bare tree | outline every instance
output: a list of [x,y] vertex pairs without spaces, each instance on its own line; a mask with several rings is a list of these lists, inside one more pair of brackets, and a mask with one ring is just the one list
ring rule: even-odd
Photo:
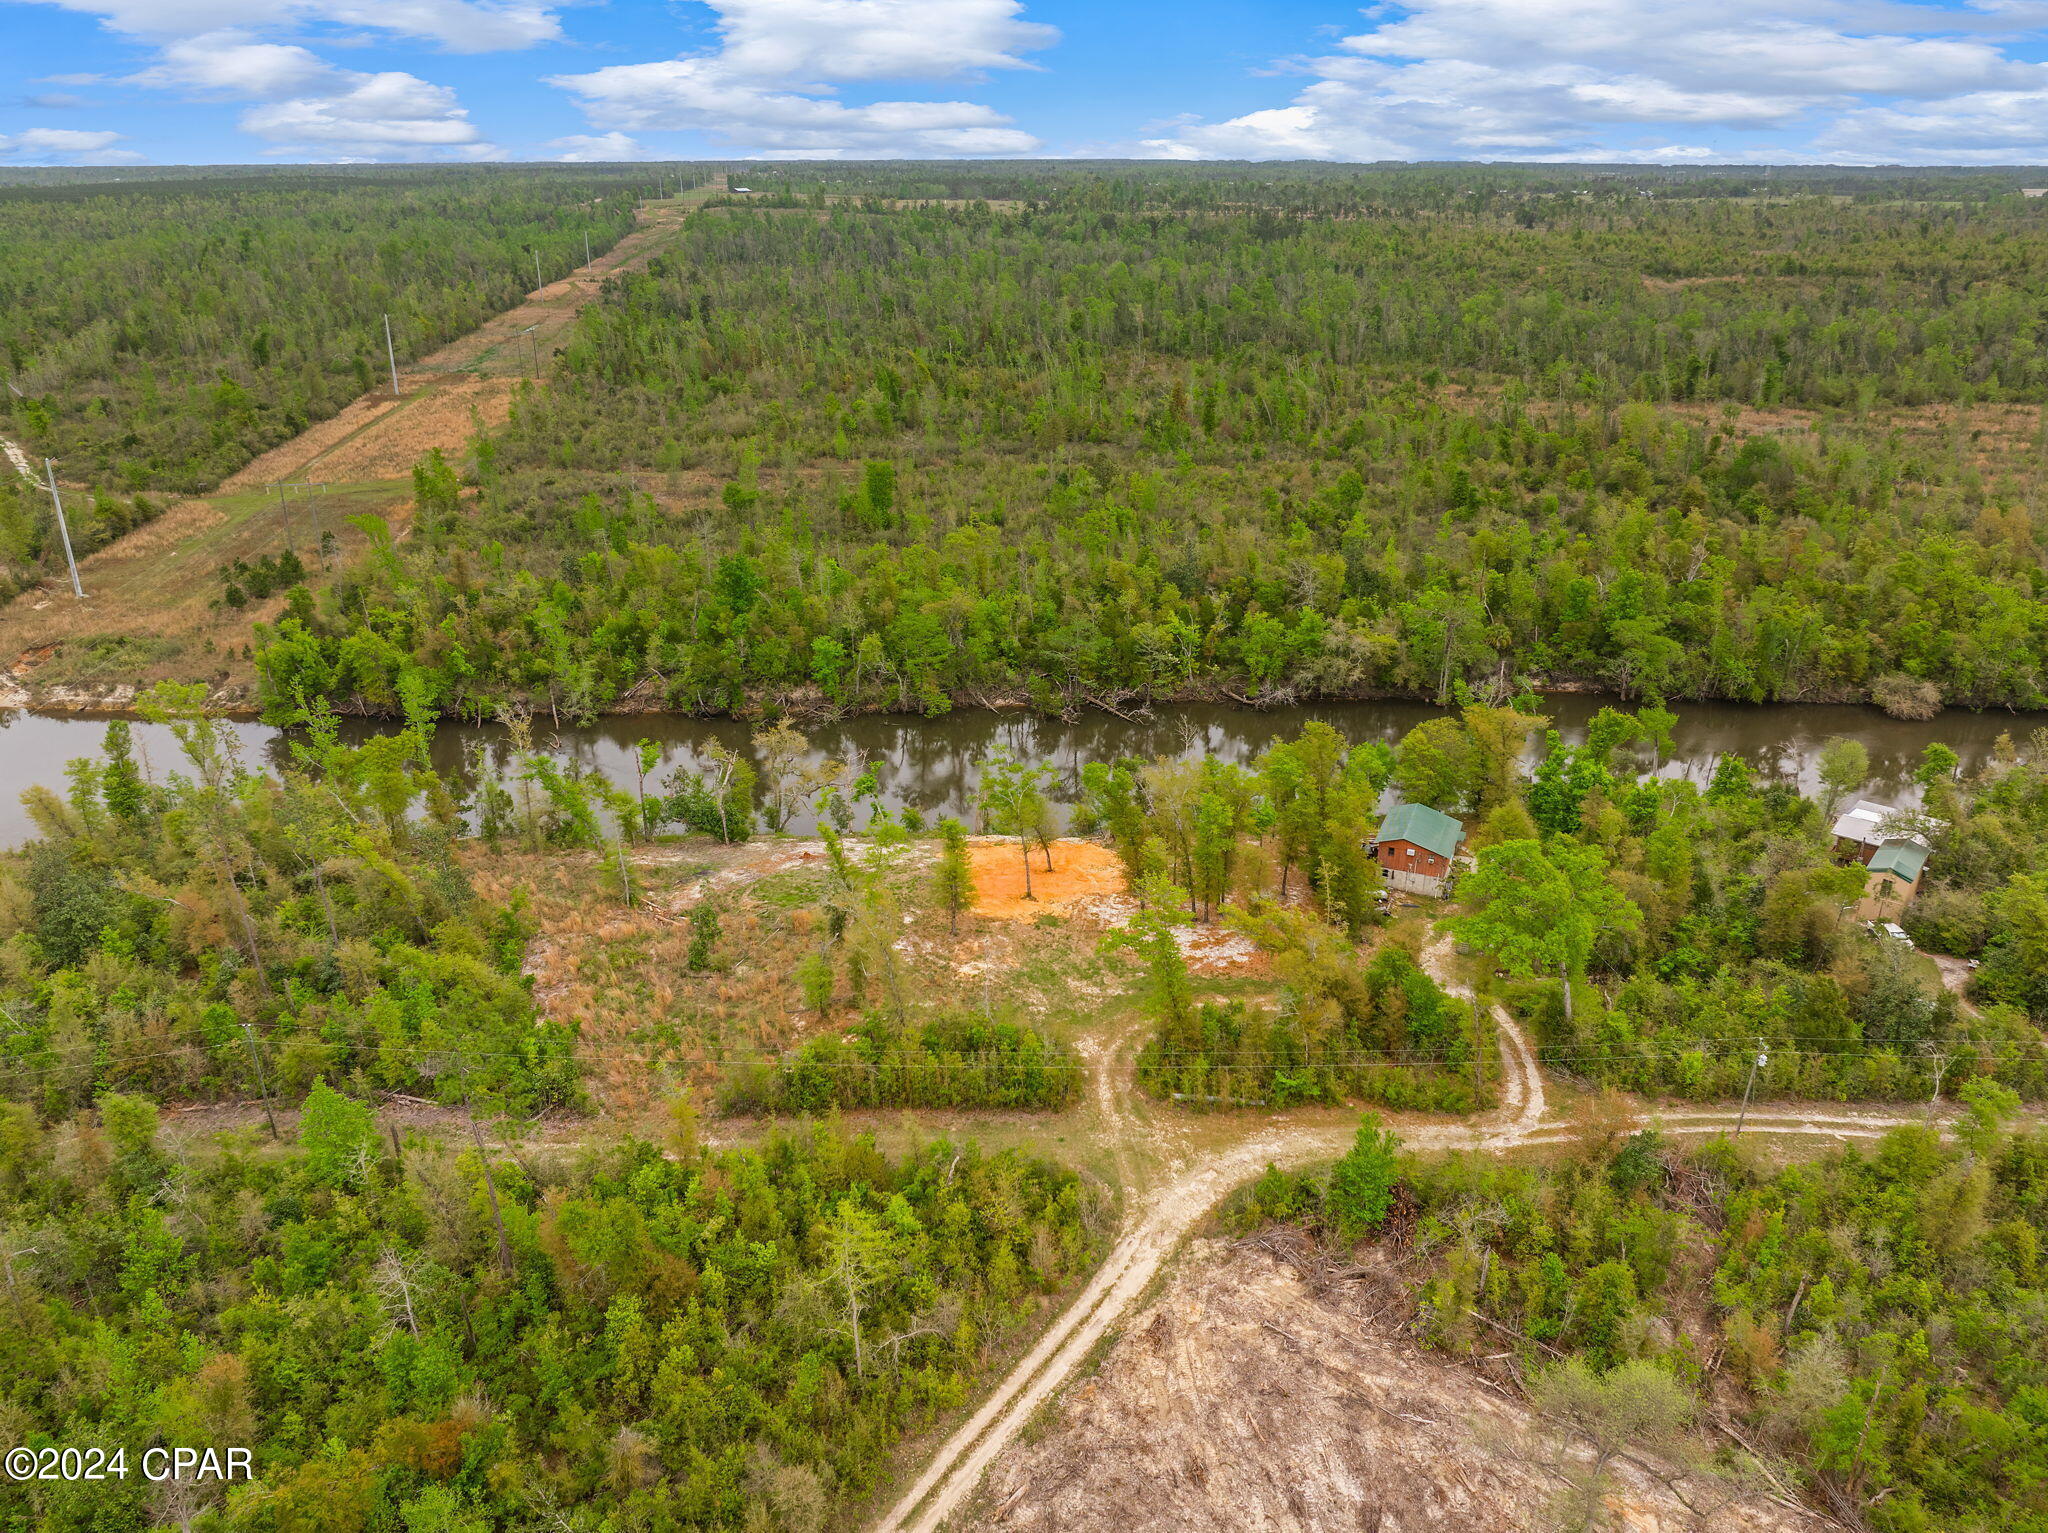
[[416,1338],[419,1333],[416,1303],[416,1295],[424,1262],[421,1258],[406,1259],[394,1248],[386,1247],[371,1273],[371,1286],[392,1313],[402,1315],[408,1331]]

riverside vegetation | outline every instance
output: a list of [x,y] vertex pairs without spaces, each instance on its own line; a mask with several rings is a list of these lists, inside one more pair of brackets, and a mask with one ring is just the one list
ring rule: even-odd
[[[0,1321],[0,1434],[11,1444],[115,1447],[165,1434],[254,1449],[258,1481],[244,1489],[44,1484],[8,1492],[37,1530],[195,1526],[288,1532],[535,1526],[821,1528],[890,1473],[892,1445],[954,1405],[1044,1299],[1093,1262],[1104,1215],[1074,1173],[1037,1157],[936,1141],[894,1157],[828,1124],[730,1151],[704,1148],[684,1105],[664,1146],[608,1134],[603,1150],[501,1154],[477,1129],[478,1114],[523,1119],[583,1105],[575,1031],[543,1014],[520,970],[536,927],[520,894],[499,902],[475,894],[455,801],[411,730],[343,748],[317,722],[282,775],[248,771],[198,689],[161,685],[142,706],[178,736],[179,768],[152,776],[117,721],[99,759],[74,762],[67,791],[27,796],[43,836],[0,870],[0,1237],[9,1299]],[[1001,1018],[920,1023],[871,1070],[881,1101],[962,1101],[959,1068],[976,1061],[991,1100],[1022,1105],[1072,1094],[1071,1052]],[[482,792],[486,837],[574,854],[629,805],[535,755]],[[201,1146],[160,1141],[158,1102],[248,1095],[264,1115]],[[465,1112],[472,1149],[377,1129],[370,1098],[428,1094]],[[809,1056],[787,1070],[789,1106],[810,1108],[809,1081],[853,1079]],[[692,924],[691,968],[710,968],[721,945],[715,912]],[[870,1042],[901,1016],[880,972]],[[615,833],[640,839],[677,808],[666,798]],[[262,1134],[297,1103],[296,1146],[279,1151]],[[881,901],[889,892],[846,861],[844,889]],[[845,964],[858,966],[873,922],[854,912]]]
[[[64,792],[30,796],[44,833],[0,879],[8,1034],[0,1053],[0,1225],[9,1262],[4,1418],[15,1440],[118,1441],[181,1431],[257,1449],[258,1482],[216,1503],[123,1487],[117,1505],[55,1484],[32,1492],[37,1528],[178,1523],[257,1529],[591,1525],[818,1529],[882,1480],[892,1443],[960,1401],[1009,1335],[1098,1251],[1104,1218],[1076,1174],[1029,1155],[927,1143],[893,1157],[831,1125],[737,1150],[706,1150],[685,1108],[668,1143],[500,1155],[473,1129],[470,1149],[378,1134],[368,1099],[394,1090],[514,1118],[581,1102],[577,1040],[518,977],[535,926],[525,899],[475,894],[495,862],[547,856],[591,870],[583,895],[630,911],[652,896],[635,849],[681,825],[708,854],[744,846],[808,800],[824,827],[818,867],[751,902],[798,944],[790,992],[816,1020],[778,1059],[718,1057],[728,1107],[1069,1105],[1080,1083],[1072,1046],[1014,1013],[922,998],[899,942],[907,906],[945,932],[975,900],[959,827],[883,810],[871,774],[802,763],[800,739],[627,793],[527,750],[478,768],[465,803],[423,761],[424,704],[414,727],[346,749],[315,713],[290,770],[249,773],[194,690],[164,685],[144,708],[177,729],[184,763],[152,781],[117,722]],[[1825,806],[1725,767],[1708,791],[1646,777],[1669,714],[1605,712],[1581,749],[1553,744],[1526,779],[1515,760],[1536,715],[1476,705],[1384,748],[1313,725],[1247,770],[1214,761],[1091,764],[1078,815],[1124,861],[1143,902],[1105,942],[1155,1029],[1138,1062],[1147,1089],[1266,1103],[1360,1100],[1467,1110],[1491,1098],[1469,1014],[1417,966],[1413,922],[1387,924],[1362,847],[1384,784],[1477,817],[1479,858],[1462,899],[1467,940],[1516,966],[1532,915],[1557,946],[1506,983],[1564,1069],[1687,1090],[1750,1049],[1686,1006],[1650,1012],[1608,1053],[1565,1047],[1565,1017],[1615,1040],[1641,986],[1686,983],[1665,960],[1719,931],[1711,962],[1758,996],[1785,1094],[1925,1090],[1940,1051],[1942,1088],[1996,1117],[2041,1088],[2039,1035],[2024,1017],[2047,976],[2024,902],[2038,877],[2042,757],[2015,748],[1963,783],[1937,752],[1925,764],[1942,885],[1921,896],[1931,914],[1985,940],[1981,1015],[1849,927],[1822,835]],[[1966,1397],[1941,1369],[1997,1351],[1979,1290],[2027,1294],[2030,1144],[1985,1123],[1977,1161],[1908,1135],[1868,1173],[1851,1158],[1825,1174],[1961,1222],[1926,1226],[1949,1266],[1917,1341],[1884,1274],[1920,1270],[1897,1218],[1771,1220],[1809,1185],[1715,1162],[1732,1202],[1701,1234],[1753,1229],[1715,1294],[1778,1447],[1812,1452],[1816,1488],[1909,1509],[2025,1503],[2010,1470],[1947,1455],[1941,1421],[1909,1438],[1916,1389],[1961,1432],[2030,1420],[2026,1380],[1998,1373]],[[1267,1177],[1251,1207],[1359,1233],[1418,1211],[1444,1269],[1422,1293],[1442,1344],[1464,1346],[1462,1282],[1479,1270],[1488,1314],[1590,1364],[1555,1386],[1558,1413],[1694,1377],[1648,1338],[1683,1229],[1666,1203],[1699,1179],[1648,1141],[1585,1173],[1403,1167],[1376,1137],[1333,1185]],[[164,1146],[152,1098],[206,1100],[235,1093],[300,1104],[292,1150],[267,1146],[260,1119],[205,1148]],[[996,761],[979,808],[1007,863],[1051,859],[1049,774],[1032,762]],[[1192,972],[1175,935],[1188,925],[1239,929],[1269,955],[1269,979],[1221,981]],[[690,971],[728,963],[743,886],[687,912]],[[1830,749],[1830,793],[1852,791],[1855,750]],[[1457,1258],[1437,1226],[1502,1246]],[[1804,1404],[1772,1415],[1778,1367]],[[1837,1021],[1824,1037],[1798,1030],[1811,1010]]]
[[1747,197],[1687,175],[1346,174],[1257,183],[1177,170],[1037,172],[1027,201],[911,203],[930,175],[864,168],[804,181],[792,169],[763,205],[711,198],[664,255],[584,312],[551,377],[463,461],[422,466],[414,536],[265,631],[258,661],[266,699],[388,712],[414,672],[440,711],[481,718],[510,703],[580,718],[609,709],[946,709],[956,701],[1025,700],[1050,708],[1173,697],[1504,696],[1526,679],[1670,698],[1870,698],[1912,715],[1950,704],[2040,706],[2047,638],[2036,512],[2042,455],[2036,206],[1968,176],[1938,205],[1911,195],[1927,176],[1853,178],[1854,194]]
[[[1824,751],[1821,797],[1755,778],[1740,758],[1725,757],[1707,787],[1650,774],[1674,717],[1665,709],[1601,710],[1580,747],[1549,733],[1532,773],[1521,776],[1516,757],[1543,719],[1531,712],[1477,705],[1417,727],[1396,747],[1345,747],[1323,724],[1268,752],[1252,773],[1220,762],[1090,768],[1083,823],[1105,824],[1151,903],[1132,923],[1157,1031],[1138,1068],[1152,1088],[1225,1102],[1363,1101],[1464,1111],[1489,1101],[1471,1007],[1453,1002],[1413,961],[1413,935],[1362,955],[1351,940],[1385,919],[1373,897],[1380,879],[1362,852],[1381,785],[1467,817],[1476,864],[1459,882],[1453,932],[1501,966],[1492,987],[1533,1025],[1544,1064],[1594,1085],[1706,1100],[1741,1095],[1758,1055],[1755,1090],[1774,1097],[1923,1100],[1988,1076],[2034,1100],[2048,1095],[2048,874],[2048,732],[2002,747],[1982,773],[1960,782],[1953,752],[1931,745],[1920,767],[1926,807],[1899,820],[1933,845],[1923,894],[1894,915],[1935,951],[1981,959],[1965,999],[1945,986],[1930,959],[1865,933],[1847,914],[1865,892],[1865,870],[1833,863],[1827,827],[1868,766],[1860,744],[1836,739]],[[1203,907],[1168,875],[1224,905],[1221,918],[1272,955],[1283,989],[1277,1009],[1234,998],[1197,1002],[1169,928],[1177,906]],[[1285,903],[1293,866],[1328,920]]]
[[[1108,842],[1132,891],[1094,962],[1108,978],[1129,967],[1155,1034],[1137,1061],[1147,1089],[1228,1104],[1361,1101],[1463,1112],[1491,1102],[1491,1030],[1420,968],[1418,923],[1391,924],[1367,845],[1383,789],[1464,815],[1477,861],[1459,883],[1452,930],[1501,969],[1487,985],[1531,1023],[1545,1063],[1593,1083],[1709,1100],[1740,1093],[1760,1052],[1759,1091],[1808,1098],[1924,1099],[1990,1076],[2031,1098],[2048,1095],[2048,944],[2048,738],[2005,747],[1966,781],[1946,748],[1930,746],[1921,767],[1926,806],[1900,820],[1933,845],[1923,891],[1897,914],[1926,944],[1981,963],[1959,996],[1920,953],[1868,937],[1850,917],[1865,875],[1832,862],[1825,827],[1866,771],[1859,745],[1831,743],[1817,800],[1725,759],[1707,787],[1651,774],[1674,715],[1602,709],[1582,746],[1548,738],[1527,776],[1517,763],[1544,721],[1526,700],[1424,722],[1395,746],[1349,744],[1318,722],[1245,767],[1217,760],[1089,763],[1073,828]],[[531,859],[581,855],[584,875],[554,909],[606,901],[635,913],[651,896],[634,851],[676,828],[733,848],[810,807],[823,827],[813,872],[774,876],[735,911],[772,976],[742,1014],[677,998],[672,978],[627,965],[611,1000],[586,992],[582,1020],[615,1010],[675,1039],[678,1082],[716,1090],[739,1112],[878,1106],[1064,1107],[1081,1077],[1071,1046],[1012,1004],[963,1005],[904,943],[912,911],[947,911],[940,961],[975,897],[958,825],[882,809],[875,775],[836,762],[810,768],[795,730],[769,731],[755,766],[731,754],[664,780],[629,792],[522,746],[496,765],[479,757],[464,796],[424,764],[425,703],[414,727],[343,748],[318,712],[282,777],[247,772],[195,689],[161,685],[144,706],[177,728],[190,769],[146,782],[118,722],[100,760],[73,763],[69,793],[29,796],[43,833],[0,877],[9,956],[0,987],[14,1021],[0,1058],[7,1094],[59,1117],[109,1088],[199,1099],[264,1088],[262,1061],[293,1096],[316,1080],[461,1102],[480,1096],[524,1114],[576,1107],[575,1029],[537,1009],[520,973],[534,929]],[[1023,866],[1053,862],[1048,770],[1004,757],[989,764],[980,828],[1008,837]],[[1263,955],[1264,980],[1219,988],[1190,970],[1187,926],[1227,929]],[[673,955],[692,974],[734,962],[716,898],[684,906]],[[626,949],[600,939],[584,977],[612,971]]]

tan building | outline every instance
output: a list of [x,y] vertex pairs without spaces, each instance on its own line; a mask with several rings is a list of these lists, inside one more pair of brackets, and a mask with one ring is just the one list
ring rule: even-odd
[[1930,851],[1926,846],[1910,840],[1896,840],[1877,848],[1865,862],[1866,882],[1864,895],[1856,907],[1855,915],[1861,920],[1882,922],[1895,920],[1917,894]]

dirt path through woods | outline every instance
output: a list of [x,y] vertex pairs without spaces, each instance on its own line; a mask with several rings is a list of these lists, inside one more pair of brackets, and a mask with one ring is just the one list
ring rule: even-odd
[[398,398],[387,385],[364,394],[337,414],[249,463],[223,483],[222,490],[247,489],[284,481],[309,479],[354,481],[403,477],[431,447],[455,454],[478,432],[504,423],[521,379],[544,376],[555,347],[610,276],[643,269],[704,199],[723,189],[719,183],[640,207],[638,225],[603,255],[534,291],[523,302],[488,319],[481,326],[400,369]]
[[[1152,1282],[1167,1259],[1229,1190],[1271,1165],[1291,1167],[1337,1157],[1351,1145],[1356,1125],[1326,1124],[1303,1128],[1266,1130],[1185,1170],[1176,1165],[1168,1181],[1148,1193],[1134,1188],[1125,1231],[1092,1279],[973,1414],[945,1440],[917,1480],[875,1524],[877,1533],[934,1533],[969,1499],[996,1458],[1015,1441],[1040,1406],[1078,1370]],[[1515,1021],[1497,1003],[1492,1005],[1503,1075],[1500,1106],[1472,1123],[1429,1125],[1403,1132],[1403,1147],[1418,1150],[1466,1150],[1497,1154],[1528,1146],[1571,1142],[1581,1126],[1573,1121],[1548,1122],[1548,1099],[1534,1051]],[[1797,1107],[1752,1105],[1744,1128],[1751,1133],[1841,1140],[1875,1138],[1897,1126],[1930,1121],[1929,1114],[1801,1110]],[[1140,1131],[1127,1094],[1100,1073],[1113,1066],[1122,1075],[1133,1058],[1125,1048],[1109,1044],[1088,1052],[1103,1122],[1121,1136]],[[1640,1115],[1669,1135],[1709,1136],[1733,1129],[1739,1108],[1717,1106]],[[1451,939],[1439,935],[1423,952],[1423,967],[1450,992],[1472,1002],[1475,993],[1455,972]]]

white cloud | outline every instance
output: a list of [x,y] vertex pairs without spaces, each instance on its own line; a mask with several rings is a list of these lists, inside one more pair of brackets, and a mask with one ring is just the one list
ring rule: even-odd
[[108,30],[158,45],[156,62],[116,83],[259,103],[241,116],[241,129],[270,143],[269,153],[368,158],[452,154],[473,158],[496,156],[449,89],[404,72],[370,73],[337,68],[297,41],[277,41],[311,27],[348,28],[434,43],[451,52],[521,49],[560,38],[562,31],[553,7],[538,0],[24,0],[97,16]]
[[2048,162],[2048,86],[2030,91],[1979,91],[1921,104],[1866,107],[1843,114],[1822,137],[1822,144],[1840,155],[1897,163],[2031,164]]
[[128,83],[153,87],[216,91],[243,98],[267,98],[334,86],[343,74],[302,46],[254,41],[246,31],[226,29],[167,44],[161,51],[157,63],[130,77]]
[[271,145],[266,153],[325,158],[420,158],[424,154],[454,153],[466,157],[494,157],[498,151],[484,140],[451,89],[400,71],[369,73],[336,68],[302,46],[258,41],[245,30],[229,28],[170,43],[161,49],[157,63],[127,78],[126,83],[259,103],[240,115],[239,128]]
[[596,126],[664,130],[701,129],[732,142],[767,151],[863,155],[1025,153],[1039,145],[1032,135],[1006,126],[1009,120],[985,106],[967,102],[886,101],[855,107],[826,97],[768,88],[751,81],[733,78],[713,59],[688,59],[604,68],[589,74],[554,78],[550,82],[574,93],[587,115]]
[[1809,134],[1816,155],[1833,159],[1960,157],[1975,135],[2009,155],[2048,139],[2048,131],[2024,126],[2048,89],[2048,67],[2016,59],[1978,32],[2040,26],[2048,17],[2041,0],[1981,0],[1967,13],[1879,0],[1522,0],[1416,0],[1388,21],[1341,40],[1329,55],[1285,61],[1282,69],[1311,77],[1288,104],[1215,123],[1192,123],[1143,141],[1142,152],[1170,158],[1326,158],[1804,159],[1808,153],[1786,145],[1663,143],[1658,128]]
[[625,133],[615,131],[600,135],[571,135],[550,141],[548,147],[561,151],[554,157],[560,161],[576,163],[602,163],[650,159],[660,157]]
[[550,6],[530,3],[473,3],[469,0],[372,0],[368,3],[351,3],[347,0],[306,0],[320,19],[432,40],[455,52],[514,51],[561,39],[562,31],[558,17]]
[[561,37],[560,21],[551,7],[528,0],[24,0],[28,3],[53,3],[72,11],[100,17],[107,28],[133,37],[164,42],[232,29],[294,29],[320,23],[364,28],[430,41],[452,51],[469,52],[524,48]]
[[1040,141],[991,108],[971,101],[880,101],[855,106],[834,98],[836,83],[850,81],[976,78],[993,69],[1030,68],[1022,54],[1057,41],[1055,29],[1023,20],[1020,0],[709,0],[718,13],[719,48],[696,55],[553,77],[548,82],[575,95],[590,121],[600,128],[704,131],[726,143],[774,156],[962,156],[1030,153]]
[[810,80],[947,79],[993,70],[1031,67],[1018,55],[1052,45],[1059,39],[1055,28],[1022,20],[1020,0],[712,0],[719,12],[720,64],[735,77],[770,82]]
[[124,136],[115,131],[32,128],[17,134],[0,134],[0,157],[33,162],[97,165],[113,165],[139,162],[143,157],[136,152],[113,148]]
[[449,89],[400,71],[353,75],[338,71],[346,87],[317,96],[295,97],[251,108],[240,117],[241,129],[278,146],[272,152],[283,153],[309,147],[372,156],[417,157],[420,150],[470,150],[482,148],[481,136]]

